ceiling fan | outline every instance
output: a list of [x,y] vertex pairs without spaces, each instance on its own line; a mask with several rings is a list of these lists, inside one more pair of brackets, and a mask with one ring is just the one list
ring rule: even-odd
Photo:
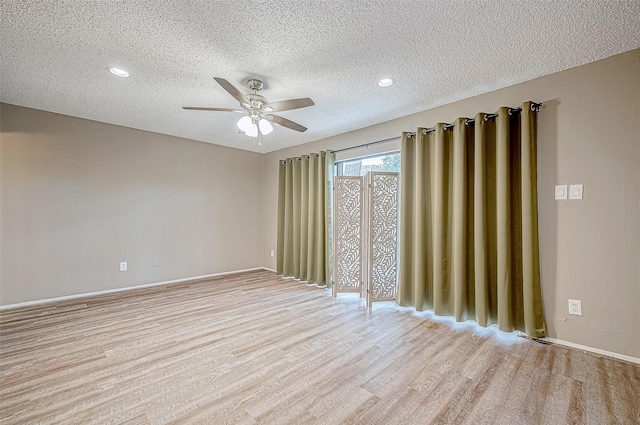
[[273,115],[273,112],[279,112],[302,108],[314,105],[313,99],[307,98],[292,99],[270,103],[264,96],[256,93],[263,88],[263,81],[252,78],[247,81],[247,85],[254,93],[243,94],[224,78],[215,77],[214,79],[230,94],[239,102],[242,109],[199,107],[182,107],[186,110],[214,111],[233,112],[246,112],[247,114],[238,121],[237,125],[240,130],[250,137],[259,137],[268,134],[274,129],[271,123],[297,131],[304,132],[307,128],[297,123],[277,115]]

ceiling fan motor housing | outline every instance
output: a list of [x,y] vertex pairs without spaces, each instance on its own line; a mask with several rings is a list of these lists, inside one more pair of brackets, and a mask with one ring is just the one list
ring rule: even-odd
[[243,103],[242,105],[245,110],[252,116],[259,116],[262,111],[264,106],[268,104],[268,102],[266,98],[260,95],[256,94],[246,94],[245,96],[249,102],[248,104]]
[[251,94],[246,94],[245,97],[249,100],[249,104],[243,106],[254,120],[259,119],[264,105],[268,104],[268,100],[264,97],[256,93],[263,88],[263,82],[258,79],[252,78],[247,81],[248,88],[254,92]]

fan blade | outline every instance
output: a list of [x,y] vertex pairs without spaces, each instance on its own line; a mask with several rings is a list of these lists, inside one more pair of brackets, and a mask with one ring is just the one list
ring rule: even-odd
[[307,107],[315,105],[312,99],[308,98],[301,98],[297,99],[293,99],[275,102],[265,105],[265,111],[274,112],[278,112],[290,110]]
[[299,124],[287,119],[280,116],[274,115],[266,115],[266,118],[271,121],[275,124],[294,130],[301,132],[307,131],[307,128]]
[[230,94],[237,100],[242,104],[243,103],[250,104],[249,100],[237,89],[230,83],[226,80],[222,78],[218,77],[214,77],[215,80]]
[[200,107],[182,107],[183,109],[188,110],[210,111],[215,111],[236,112],[244,112],[246,111],[228,108],[220,108]]

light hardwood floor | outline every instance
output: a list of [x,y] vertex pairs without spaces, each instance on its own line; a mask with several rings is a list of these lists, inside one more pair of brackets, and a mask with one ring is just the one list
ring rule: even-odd
[[280,278],[265,270],[195,282],[183,283],[4,311],[0,313],[1,358],[0,363],[0,424],[186,424],[190,423],[277,424],[630,424],[640,423],[640,366],[558,346],[550,346],[512,336],[506,344],[495,329],[474,330],[467,326],[453,326],[388,304],[370,311],[354,296],[331,297],[327,290]]

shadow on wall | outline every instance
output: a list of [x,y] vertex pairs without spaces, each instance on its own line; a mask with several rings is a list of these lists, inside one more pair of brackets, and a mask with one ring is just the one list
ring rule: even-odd
[[[52,134],[63,134],[67,131],[63,125],[51,126],[51,122],[57,123],[58,114],[40,110],[0,102],[0,133],[8,134],[9,133],[24,133],[29,134],[33,133]],[[20,111],[26,109],[45,114],[46,120],[37,120],[21,119]],[[69,116],[61,115],[60,117],[67,118]]]
[[544,315],[546,320],[547,337],[556,337],[555,323],[547,320],[556,317],[557,309],[556,301],[558,266],[557,256],[558,252],[558,215],[557,206],[553,190],[558,181],[558,108],[561,102],[557,99],[552,99],[544,102],[538,117],[538,150],[537,154],[539,223],[541,282]]

